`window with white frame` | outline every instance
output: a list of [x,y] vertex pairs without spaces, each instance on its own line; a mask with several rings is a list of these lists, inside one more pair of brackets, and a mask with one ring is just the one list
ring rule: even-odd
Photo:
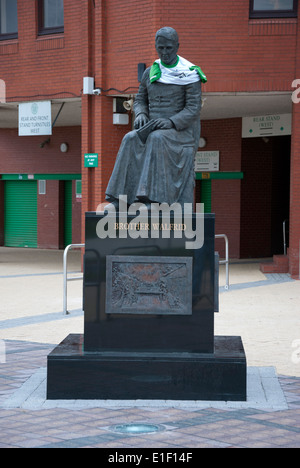
[[298,4],[298,0],[250,0],[250,18],[262,18],[285,17],[297,17]]
[[0,40],[10,39],[18,37],[18,25],[17,4],[17,0],[0,0]]

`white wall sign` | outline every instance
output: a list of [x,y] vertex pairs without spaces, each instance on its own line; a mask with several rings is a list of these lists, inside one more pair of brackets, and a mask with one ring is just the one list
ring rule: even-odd
[[242,119],[242,138],[262,137],[286,135],[291,135],[292,121],[292,114],[280,114],[278,115],[268,115],[252,117],[246,117]]
[[52,135],[51,103],[51,101],[40,101],[38,102],[23,103],[19,104],[19,136],[27,136],[48,135]]
[[195,162],[195,172],[214,172],[219,171],[219,151],[199,151],[196,153]]

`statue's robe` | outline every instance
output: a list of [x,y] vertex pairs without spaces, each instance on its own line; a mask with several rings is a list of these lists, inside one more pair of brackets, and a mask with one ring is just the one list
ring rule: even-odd
[[106,198],[110,201],[118,199],[120,195],[126,195],[129,205],[136,201],[166,203],[192,203],[195,179],[194,172],[194,159],[198,146],[200,135],[201,81],[185,85],[165,84],[158,82],[150,83],[149,75],[150,67],[144,73],[134,104],[134,111],[136,118],[141,114],[146,114],[149,119],[168,118],[173,122],[174,128],[165,130],[156,130],[150,133],[145,143],[140,140],[136,130],[128,133],[122,141],[113,172],[106,191]]

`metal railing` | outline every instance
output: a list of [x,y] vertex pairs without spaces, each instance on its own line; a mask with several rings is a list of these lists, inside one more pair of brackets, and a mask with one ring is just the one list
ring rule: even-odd
[[225,290],[229,290],[229,244],[228,237],[224,234],[219,234],[221,235],[216,235],[215,238],[218,239],[223,238],[225,241],[225,260],[220,260],[219,264],[225,264],[226,266],[226,281]]
[[68,281],[74,281],[81,280],[83,279],[83,275],[79,276],[68,277],[68,270],[67,266],[68,254],[71,249],[76,249],[85,247],[85,244],[71,244],[66,247],[64,251],[63,262],[63,312],[64,316],[69,314],[67,307],[67,285]]

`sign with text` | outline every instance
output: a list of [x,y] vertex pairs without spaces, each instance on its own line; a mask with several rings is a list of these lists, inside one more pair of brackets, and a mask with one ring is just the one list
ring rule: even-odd
[[85,168],[89,168],[98,167],[98,154],[96,153],[89,153],[84,155],[84,166]]
[[268,115],[252,117],[244,117],[242,120],[242,138],[264,137],[275,136],[287,135],[291,135],[292,121],[292,114],[279,114],[277,115]]
[[41,101],[35,102],[23,103],[19,104],[19,136],[29,136],[48,135],[52,135],[51,105],[51,101]]
[[219,151],[199,151],[196,153],[195,162],[195,172],[212,172],[219,171]]

